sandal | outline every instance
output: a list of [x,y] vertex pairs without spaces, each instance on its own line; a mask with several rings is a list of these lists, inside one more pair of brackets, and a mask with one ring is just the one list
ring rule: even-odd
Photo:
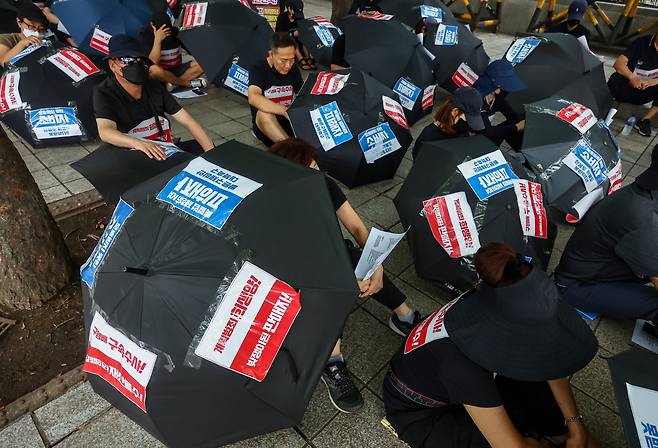
[[315,62],[315,60],[311,57],[304,57],[306,58],[301,58],[298,62],[300,66],[303,70],[316,70],[317,68]]

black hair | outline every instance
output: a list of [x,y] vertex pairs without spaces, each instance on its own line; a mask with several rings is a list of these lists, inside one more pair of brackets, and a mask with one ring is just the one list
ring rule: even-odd
[[292,47],[296,47],[296,43],[294,39],[286,32],[274,32],[270,40],[270,49],[273,51],[283,48]]
[[49,23],[46,17],[43,13],[40,8],[32,3],[22,2],[18,8],[16,14],[18,19],[22,21],[24,19],[41,24],[47,27]]

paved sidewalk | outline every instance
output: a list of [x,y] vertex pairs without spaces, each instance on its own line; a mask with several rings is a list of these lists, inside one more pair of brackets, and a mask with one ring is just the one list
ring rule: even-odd
[[[353,415],[340,414],[331,406],[323,386],[318,386],[301,426],[233,445],[237,447],[327,447],[392,447],[407,446],[392,437],[379,423],[384,414],[380,388],[388,361],[403,341],[387,327],[388,310],[373,300],[366,300],[354,309],[348,320],[343,345],[350,370],[363,390],[366,406],[360,413]],[[157,447],[161,445],[93,392],[87,383],[82,383],[62,396],[0,431],[0,447],[36,447],[83,448],[95,446],[106,448]],[[600,343],[600,353],[589,366],[574,376],[572,382],[578,402],[587,423],[604,447],[621,448],[625,445],[608,369],[604,359],[627,348],[633,323],[602,319],[591,323]],[[18,140],[18,147],[48,203],[88,190],[92,187],[68,166],[97,147],[97,143],[37,150]],[[212,88],[207,96],[198,99],[181,101],[211,134],[217,144],[232,138],[262,148],[249,131],[250,117],[246,100],[225,90]],[[349,200],[369,226],[374,225],[385,230],[402,231],[392,200],[412,165],[409,151],[395,178],[391,180],[346,191]],[[427,315],[448,300],[447,294],[416,277],[408,246],[402,242],[385,264],[388,274],[407,296],[410,304]],[[631,181],[648,166],[655,137],[645,138],[634,132],[629,136],[618,138],[623,151],[625,184]],[[500,57],[509,45],[512,36],[481,33],[487,52],[494,58]],[[550,268],[555,265],[571,232],[570,228],[561,225]],[[307,14],[329,15],[330,3],[322,0],[305,1]],[[629,111],[624,109],[611,128],[618,132]],[[413,127],[414,137],[432,119],[428,117]],[[184,139],[190,137],[174,126],[174,133]],[[605,69],[610,72],[613,58],[607,56]]]

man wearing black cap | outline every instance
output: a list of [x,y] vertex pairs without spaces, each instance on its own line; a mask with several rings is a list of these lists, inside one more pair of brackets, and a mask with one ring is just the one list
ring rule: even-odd
[[549,28],[548,32],[555,33],[561,33],[570,34],[579,39],[583,36],[586,42],[589,46],[590,37],[590,33],[588,29],[580,23],[587,11],[588,5],[586,0],[574,0],[569,6],[567,20],[564,21]]
[[568,242],[556,271],[555,277],[563,299],[582,310],[622,319],[645,319],[653,322],[654,326],[658,324],[658,149],[654,148],[650,167],[631,184],[607,197],[593,207],[581,222]]
[[100,138],[103,142],[119,147],[135,149],[143,152],[151,159],[166,160],[165,148],[157,142],[173,143],[169,122],[164,114],[168,114],[187,129],[195,140],[176,144],[179,148],[195,153],[210,150],[214,146],[212,141],[196,120],[176,102],[172,95],[168,93],[160,83],[149,78],[149,60],[136,40],[124,35],[118,35],[111,38],[109,44],[109,53],[105,58],[112,73],[96,90],[94,96],[94,110]]
[[[40,46],[48,28],[49,23],[46,17],[38,7],[30,3],[24,3],[19,6],[17,13],[16,22],[20,29],[19,33],[0,34],[0,65],[4,65],[24,50],[31,46]],[[6,10],[3,14],[7,14]]]

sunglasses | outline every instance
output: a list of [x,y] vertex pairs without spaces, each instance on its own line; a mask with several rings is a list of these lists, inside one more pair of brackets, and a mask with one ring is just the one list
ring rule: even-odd
[[121,57],[117,59],[121,62],[121,63],[126,65],[134,63],[144,63],[142,59],[141,58],[133,57]]

